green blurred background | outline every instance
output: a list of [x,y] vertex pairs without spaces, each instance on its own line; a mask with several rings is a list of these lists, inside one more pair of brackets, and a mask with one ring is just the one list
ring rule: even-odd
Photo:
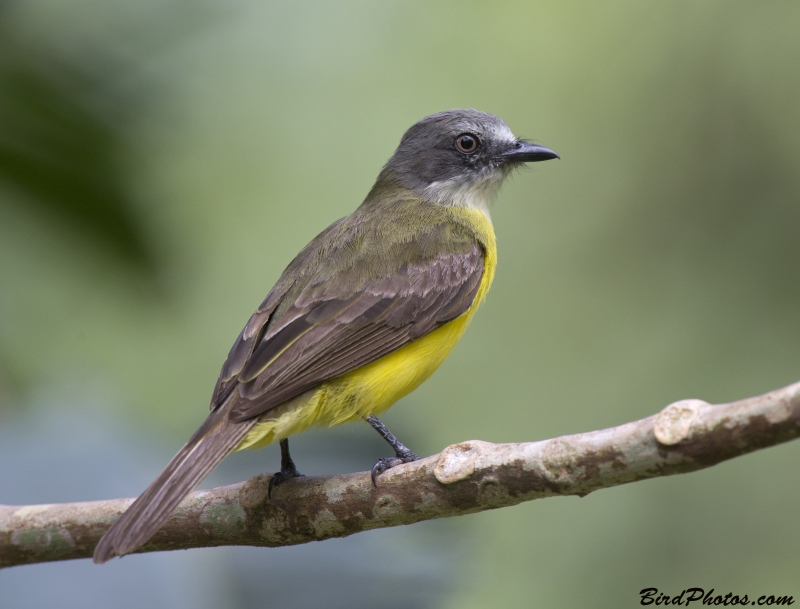
[[[493,213],[500,258],[494,288],[465,338],[435,376],[386,415],[384,421],[421,455],[462,440],[529,441],[611,426],[652,414],[676,399],[694,397],[721,403],[800,381],[800,6],[791,2],[283,2],[121,2],[36,0],[0,3],[0,414],[0,503],[60,502],[139,492],[203,419],[219,367],[245,321],[298,250],[323,228],[357,207],[406,128],[427,113],[468,106],[498,114],[516,133],[558,150],[563,159],[520,172],[505,186]],[[692,586],[750,595],[800,593],[800,491],[797,474],[800,442],[763,451],[695,474],[643,482],[578,498],[555,498],[472,516],[291,549],[232,549],[133,557],[99,568],[86,561],[11,569],[0,574],[0,601],[26,607],[54,581],[86,583],[57,590],[59,606],[96,606],[155,589],[165,606],[290,607],[625,607],[638,605],[638,590],[654,586],[672,595]],[[293,456],[307,474],[367,467],[386,451],[366,426],[306,434]],[[241,458],[208,483],[229,483],[279,465],[271,449]],[[269,584],[246,598],[239,571]],[[273,578],[278,564],[291,565],[292,586]],[[403,574],[385,585],[362,569]],[[342,560],[348,577],[324,571]],[[361,460],[336,462],[351,450]]]

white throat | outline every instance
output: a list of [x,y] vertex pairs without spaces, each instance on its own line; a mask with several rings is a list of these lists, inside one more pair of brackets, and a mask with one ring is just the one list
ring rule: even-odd
[[491,221],[490,209],[496,198],[505,177],[505,172],[496,168],[482,179],[468,179],[461,177],[439,182],[433,182],[424,189],[424,197],[443,205],[456,206],[479,211]]

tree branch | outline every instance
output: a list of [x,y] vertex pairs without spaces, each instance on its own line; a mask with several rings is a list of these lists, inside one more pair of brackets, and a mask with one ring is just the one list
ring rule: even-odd
[[[447,447],[442,453],[395,468],[379,476],[377,489],[372,486],[368,472],[332,476],[296,478],[275,489],[272,498],[267,500],[268,474],[257,475],[246,482],[191,494],[140,552],[229,545],[282,546],[347,536],[361,531],[483,511],[556,495],[586,495],[592,491],[645,479],[695,471],[750,452],[797,438],[800,433],[800,382],[764,395],[723,405],[711,405],[696,399],[672,403],[657,415],[612,428],[531,443],[503,444],[469,441]],[[133,498],[93,502],[24,506],[0,506],[0,567],[90,557],[101,535],[132,502]]]

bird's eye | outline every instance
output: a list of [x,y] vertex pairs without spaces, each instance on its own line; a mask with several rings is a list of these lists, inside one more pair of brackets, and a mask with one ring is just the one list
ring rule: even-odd
[[468,154],[475,152],[479,145],[479,139],[475,136],[468,133],[460,134],[456,139],[456,147],[460,152]]

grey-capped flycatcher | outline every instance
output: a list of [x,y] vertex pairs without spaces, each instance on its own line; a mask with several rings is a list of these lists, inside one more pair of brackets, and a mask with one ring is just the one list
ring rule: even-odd
[[373,481],[387,469],[418,458],[376,419],[376,415],[416,388],[434,372],[458,342],[492,283],[496,262],[496,244],[489,209],[506,175],[520,164],[558,158],[556,152],[516,137],[500,118],[475,110],[451,110],[428,116],[408,129],[362,204],[353,213],[333,223],[309,243],[290,264],[243,329],[225,361],[211,400],[211,414],[162,472],[100,540],[93,557],[97,564],[135,551],[149,540],[182,500],[229,452],[281,442],[281,471],[273,476],[269,488],[300,475],[289,454],[288,437],[314,426],[327,426],[366,419],[394,449],[396,457],[380,459],[372,470]]

